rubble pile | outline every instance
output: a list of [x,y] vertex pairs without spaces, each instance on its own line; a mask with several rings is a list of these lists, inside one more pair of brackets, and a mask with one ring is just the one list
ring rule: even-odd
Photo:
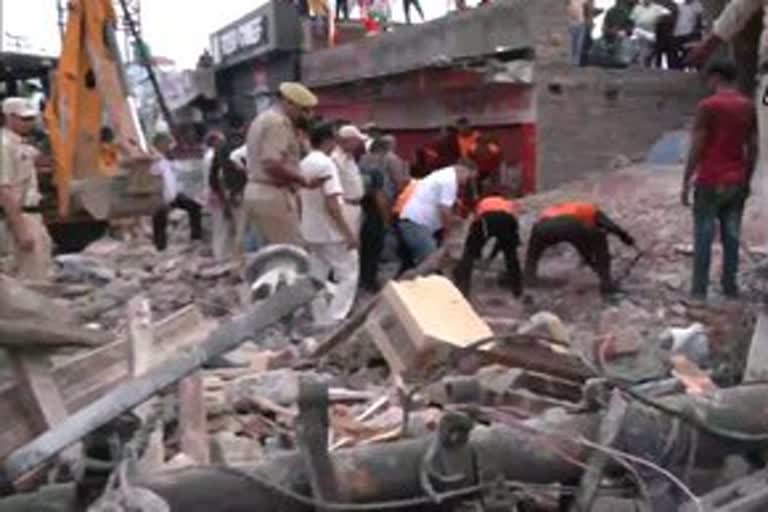
[[[636,239],[638,249],[624,247],[616,238],[610,241],[614,259],[613,272],[625,293],[611,303],[601,304],[597,298],[598,282],[591,270],[581,264],[576,252],[566,247],[552,249],[541,261],[539,275],[545,277],[543,286],[526,290],[529,300],[524,304],[516,304],[509,300],[509,295],[495,285],[495,274],[489,273],[472,303],[498,332],[512,332],[531,316],[540,311],[549,311],[561,318],[573,342],[588,346],[597,339],[608,339],[628,350],[648,339],[657,338],[669,327],[687,327],[698,321],[704,325],[714,350],[725,357],[740,344],[749,342],[754,325],[755,311],[744,305],[762,301],[767,291],[765,281],[759,274],[768,253],[768,212],[760,205],[765,195],[759,187],[754,190],[744,217],[741,283],[744,300],[734,302],[723,299],[718,286],[721,249],[717,243],[713,248],[711,298],[707,305],[691,302],[688,297],[692,260],[692,222],[690,210],[680,205],[679,193],[682,171],[678,166],[654,167],[643,165],[561,186],[554,190],[526,198],[522,201],[521,238],[525,241],[538,212],[549,205],[574,200],[594,201]],[[452,252],[457,255],[461,245],[456,244]]]
[[179,244],[170,246],[165,252],[159,252],[146,240],[127,242],[109,239],[104,239],[89,246],[80,254],[58,256],[55,281],[59,286],[52,292],[70,300],[72,307],[83,321],[95,323],[108,330],[119,329],[125,326],[125,306],[128,300],[140,293],[150,300],[154,317],[160,320],[187,305],[196,304],[206,316],[217,318],[231,315],[240,308],[239,284],[241,277],[238,265],[233,262],[218,262],[209,256],[209,251],[201,245]]
[[[570,249],[555,248],[543,258],[539,274],[548,278],[519,301],[497,285],[498,262],[483,265],[468,301],[441,275],[389,283],[377,297],[362,303],[339,330],[321,337],[296,337],[296,313],[280,321],[302,301],[287,287],[251,306],[243,299],[241,271],[233,264],[217,264],[199,247],[176,245],[159,255],[147,243],[98,242],[79,255],[59,257],[55,292],[67,300],[80,319],[140,346],[143,329],[155,337],[149,361],[137,363],[102,392],[102,403],[84,401],[65,426],[49,426],[47,443],[68,429],[82,429],[87,449],[103,442],[101,430],[91,431],[83,425],[105,412],[105,406],[125,402],[125,410],[109,410],[112,425],[142,399],[130,400],[133,392],[153,398],[134,411],[141,419],[126,440],[130,456],[105,459],[106,475],[130,462],[143,469],[127,485],[115,486],[91,510],[115,501],[114,491],[138,499],[135,489],[151,490],[174,510],[204,510],[212,503],[227,503],[227,510],[303,510],[307,504],[330,510],[334,503],[410,503],[399,510],[443,502],[455,491],[477,502],[493,499],[522,510],[554,510],[571,504],[579,510],[619,510],[642,503],[654,510],[698,509],[721,498],[707,495],[719,486],[748,486],[762,474],[752,452],[764,443],[768,424],[763,416],[765,389],[760,376],[768,370],[761,348],[768,324],[757,307],[766,221],[753,200],[745,218],[744,300],[732,303],[716,296],[708,305],[688,301],[690,215],[678,202],[679,170],[637,168],[572,184],[523,200],[522,240],[540,208],[562,200],[593,200],[635,236],[642,256],[613,242],[614,270],[625,292],[606,304],[598,294],[598,281]],[[79,355],[53,370],[55,380],[74,387]],[[95,500],[103,489],[105,475],[76,483],[77,495],[93,491]],[[128,304],[138,293],[148,298],[153,320],[142,319]],[[736,454],[746,461],[740,473],[723,478],[722,459]],[[6,458],[6,471],[29,463],[23,447]],[[6,499],[3,510],[25,510],[24,496]],[[447,252],[455,258],[462,246],[450,239]],[[741,385],[745,365],[749,366],[753,385]],[[98,349],[124,354],[124,347]]]

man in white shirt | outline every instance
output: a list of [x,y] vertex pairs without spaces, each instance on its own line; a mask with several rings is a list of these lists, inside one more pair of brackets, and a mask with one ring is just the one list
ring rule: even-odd
[[656,40],[656,28],[662,17],[669,15],[670,11],[666,8],[650,0],[640,0],[631,12],[630,17],[635,25],[634,36],[640,44],[640,55],[641,61],[646,65],[650,65],[650,60],[652,56]]
[[301,209],[300,231],[309,253],[328,266],[334,284],[330,299],[321,296],[312,303],[312,310],[315,326],[321,328],[330,328],[345,319],[353,307],[359,275],[358,230],[353,227],[345,214],[343,198],[344,191],[337,166],[329,156],[336,144],[335,132],[330,124],[322,124],[315,127],[310,134],[312,150],[300,163],[300,171],[303,178],[308,181],[316,181],[325,180],[320,188],[300,190]]
[[155,135],[153,139],[153,144],[160,156],[152,165],[151,172],[162,177],[163,185],[163,197],[165,205],[153,215],[153,239],[156,249],[163,252],[167,246],[167,224],[169,212],[173,209],[182,209],[187,212],[189,219],[191,238],[194,241],[202,239],[202,208],[196,201],[179,192],[177,180],[169,157],[174,141],[170,134],[162,132]]
[[337,137],[337,145],[330,156],[338,167],[340,178],[344,192],[343,196],[345,213],[353,229],[359,230],[362,223],[362,216],[361,203],[364,193],[364,186],[358,165],[356,161],[356,156],[362,148],[365,138],[364,134],[354,125],[345,125],[339,129]]
[[684,0],[678,6],[678,11],[674,31],[673,48],[673,58],[669,66],[674,69],[683,69],[684,63],[687,52],[687,46],[700,38],[704,11],[702,4],[699,0]]
[[412,260],[414,265],[418,265],[438,248],[436,237],[440,231],[443,239],[447,238],[454,221],[453,209],[457,202],[460,189],[468,184],[476,175],[476,164],[467,160],[462,160],[453,166],[435,171],[417,183],[411,196],[404,205],[398,221],[398,228],[402,241]]

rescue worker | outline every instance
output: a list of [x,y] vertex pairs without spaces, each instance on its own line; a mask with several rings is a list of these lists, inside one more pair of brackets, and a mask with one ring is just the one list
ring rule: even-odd
[[344,190],[338,167],[329,156],[336,144],[333,126],[326,122],[313,128],[310,135],[312,150],[301,162],[301,173],[309,179],[321,176],[325,178],[322,187],[312,190],[304,189],[300,192],[302,205],[301,231],[306,243],[307,251],[325,266],[334,284],[328,301],[323,293],[311,304],[315,327],[321,329],[332,328],[348,316],[354,304],[359,277],[358,228],[353,227],[344,209]]
[[246,235],[239,230],[244,229],[244,221],[242,213],[242,205],[243,195],[247,180],[246,150],[244,146],[236,147],[232,145],[239,142],[236,137],[231,139],[227,139],[217,148],[211,163],[209,181],[209,206],[211,214],[212,238],[214,258],[223,259],[238,253],[236,243],[242,243]]
[[169,158],[173,147],[175,143],[173,137],[169,133],[159,132],[153,138],[153,146],[159,157],[150,168],[150,172],[161,177],[163,182],[163,196],[164,204],[152,217],[153,231],[153,241],[157,251],[164,251],[168,246],[167,227],[169,214],[172,209],[181,209],[187,212],[189,221],[191,242],[202,240],[202,207],[196,201],[180,191],[176,174]]
[[363,220],[360,232],[360,287],[370,292],[377,293],[381,287],[378,276],[380,262],[390,218],[389,200],[387,194],[387,153],[390,144],[383,137],[375,138],[371,145],[369,153],[362,158],[360,164],[360,170],[364,186],[364,195],[362,200]]
[[520,244],[517,217],[519,209],[517,204],[506,197],[501,190],[497,189],[498,193],[493,193],[481,199],[474,208],[474,220],[470,227],[468,235],[465,241],[462,258],[454,270],[453,277],[454,282],[464,295],[468,297],[471,291],[471,279],[475,261],[482,257],[483,250],[490,240],[497,241],[492,258],[500,251],[504,254],[506,269],[506,274],[501,277],[500,282],[503,286],[510,288],[516,297],[521,296],[523,287],[520,266],[517,249]]
[[538,221],[534,224],[528,245],[525,267],[525,278],[530,283],[535,283],[537,279],[537,269],[539,260],[546,249],[563,242],[571,244],[580,254],[584,262],[592,268],[600,279],[600,286],[602,294],[609,294],[615,292],[617,288],[611,277],[611,258],[608,245],[607,233],[615,234],[625,245],[634,246],[634,239],[624,230],[615,223],[593,203],[585,202],[570,202],[553,206],[543,211]]
[[500,144],[490,136],[483,134],[478,137],[474,146],[470,149],[469,158],[477,164],[478,170],[478,185],[481,190],[486,189],[492,190],[495,185],[502,179],[499,172],[502,167],[503,161],[503,155],[501,149]]
[[416,266],[438,249],[438,239],[446,239],[455,223],[454,208],[458,202],[460,190],[464,189],[475,177],[476,169],[474,162],[462,160],[456,164],[435,172],[417,182],[411,195],[402,207],[399,217],[398,226],[402,240]]
[[25,143],[23,138],[29,135],[34,128],[39,115],[38,107],[32,101],[22,98],[12,97],[4,100],[2,107],[5,122],[0,132],[0,203],[5,230],[9,237],[10,250],[13,258],[13,271],[20,278],[39,280],[47,279],[52,268],[51,241],[39,210],[41,196],[34,162],[39,153],[35,148]]
[[462,117],[457,120],[456,125],[457,130],[456,134],[460,157],[467,159],[471,157],[471,154],[476,147],[480,135],[478,131],[474,129],[466,117]]
[[420,180],[412,178],[403,188],[396,198],[392,207],[392,223],[393,231],[397,244],[397,255],[400,260],[400,267],[395,277],[399,277],[404,273],[415,266],[412,254],[408,248],[403,237],[399,222],[400,216],[406,204],[413,195]]
[[255,228],[267,244],[287,243],[301,245],[299,207],[295,191],[299,188],[318,188],[326,178],[305,178],[300,171],[299,164],[303,154],[300,131],[306,130],[313,109],[317,104],[317,97],[300,83],[286,82],[279,85],[279,100],[272,108],[258,116],[252,123],[248,131],[246,143],[247,149],[248,183],[244,191],[243,207],[246,226],[244,232],[250,227]]

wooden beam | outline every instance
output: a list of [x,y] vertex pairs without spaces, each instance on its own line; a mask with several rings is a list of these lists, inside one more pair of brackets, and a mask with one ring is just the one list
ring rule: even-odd
[[768,379],[768,314],[764,311],[758,315],[751,343],[747,361],[747,366],[744,373],[744,382],[748,382],[763,381]]
[[[132,377],[138,377],[145,374],[152,366],[152,358],[154,347],[154,337],[150,302],[146,297],[140,295],[130,300],[127,307],[128,313],[128,334],[130,351],[129,355],[130,359],[129,364]],[[155,426],[150,433],[147,447],[137,466],[139,474],[146,475],[158,470],[163,466],[165,455],[163,440],[163,426],[161,421],[159,426]],[[147,421],[156,407],[160,404],[160,399],[155,397],[140,405],[134,411],[144,424]]]
[[199,464],[205,465],[210,463],[210,446],[207,429],[207,417],[202,372],[198,371],[180,382],[178,394],[179,398],[179,417],[180,443],[182,452],[188,455]]
[[[35,428],[41,431],[48,430],[68,418],[68,412],[61,394],[53,378],[52,366],[48,357],[41,353],[11,351],[10,357],[19,392],[25,408]],[[76,463],[82,456],[82,447],[79,442],[67,447],[61,455],[62,460],[70,464]]]
[[[67,411],[76,411],[96,400],[132,375],[128,354],[132,353],[127,336],[95,350],[78,353],[64,360],[53,367],[53,379],[63,398]],[[151,357],[155,365],[176,353],[197,343],[213,329],[215,323],[204,319],[198,308],[190,305],[153,324],[154,342]],[[7,421],[0,422],[0,460],[45,430],[30,417],[23,405],[20,388],[11,380],[0,384],[0,416]],[[0,275],[0,305],[5,290]]]
[[50,320],[32,319],[20,319],[8,320],[0,319],[0,346],[12,350],[28,350],[51,349],[66,347],[84,347],[93,348],[108,344],[112,337],[106,332],[58,323],[54,323]]

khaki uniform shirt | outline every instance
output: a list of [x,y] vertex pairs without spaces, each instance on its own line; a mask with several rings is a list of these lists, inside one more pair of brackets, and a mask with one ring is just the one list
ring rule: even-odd
[[17,199],[22,207],[33,207],[39,204],[41,197],[39,190],[35,162],[38,153],[37,149],[23,142],[22,138],[10,130],[3,128],[0,132],[0,151],[2,155],[0,163],[0,186],[12,186],[18,193]]
[[759,65],[768,64],[768,20],[768,0],[731,0],[725,8],[714,24],[713,31],[719,38],[728,41],[734,38],[737,34],[744,27],[751,17],[763,8],[763,30],[760,42],[759,53]]
[[263,162],[267,160],[283,161],[288,165],[298,168],[302,153],[301,141],[290,119],[278,108],[273,108],[261,114],[254,120],[249,129],[246,143],[249,180],[256,183],[274,183],[273,179],[264,169]]

